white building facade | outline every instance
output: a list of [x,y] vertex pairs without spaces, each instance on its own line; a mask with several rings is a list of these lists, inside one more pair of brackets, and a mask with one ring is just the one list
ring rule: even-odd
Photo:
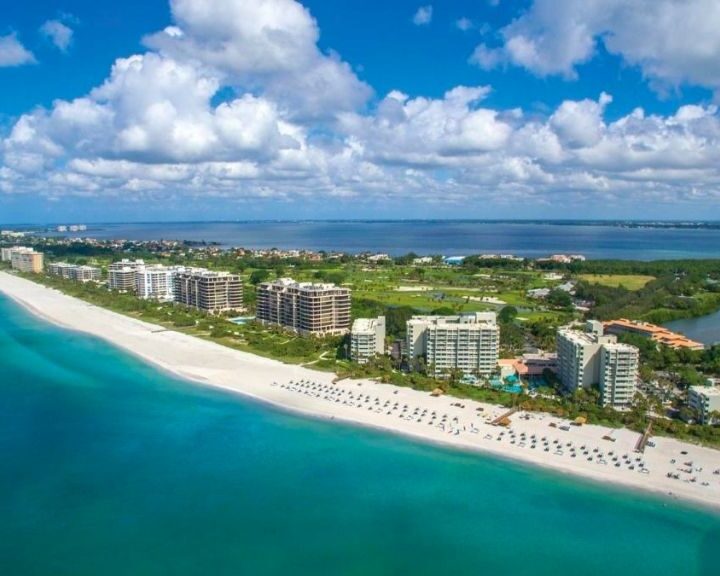
[[476,313],[456,316],[416,316],[407,321],[406,352],[410,360],[423,356],[434,377],[444,377],[454,370],[458,370],[464,374],[478,375],[487,377],[496,371],[499,357],[499,327],[494,313]]
[[72,280],[83,282],[88,282],[93,281],[98,283],[101,279],[102,273],[100,268],[84,265],[79,265],[62,262],[55,262],[47,265],[47,270],[49,274]]
[[137,268],[135,272],[135,289],[138,296],[143,299],[151,299],[166,302],[172,302],[175,298],[175,281],[177,274],[184,271],[185,267],[168,267],[160,265],[153,266],[145,266]]
[[637,390],[637,386],[639,375],[639,350],[634,346],[618,343],[608,343],[601,346],[600,357],[600,377],[599,382],[601,397],[601,401],[604,406],[622,407],[631,405]]
[[639,352],[636,347],[617,343],[617,338],[613,335],[604,335],[602,323],[590,320],[583,331],[570,327],[561,328],[557,334],[558,377],[567,390],[574,391],[580,388],[588,389],[599,385],[602,405],[617,407],[629,406],[637,390],[639,363]]
[[140,268],[145,266],[144,260],[137,260],[133,261],[125,259],[113,263],[108,266],[108,286],[110,289],[128,292],[129,291],[134,292],[136,288],[136,271]]
[[718,420],[712,416],[714,412],[720,412],[720,387],[716,386],[693,386],[689,388],[688,397],[688,405],[698,413],[701,422],[705,424],[712,424]]
[[385,352],[385,336],[386,332],[384,315],[377,318],[370,319],[366,318],[356,319],[353,323],[351,330],[350,343],[350,355],[352,360],[359,363],[366,363],[372,356],[381,355]]

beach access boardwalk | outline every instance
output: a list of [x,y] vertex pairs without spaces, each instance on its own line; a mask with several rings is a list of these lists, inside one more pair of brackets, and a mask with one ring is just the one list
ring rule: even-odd
[[328,421],[349,423],[407,436],[430,443],[522,462],[597,481],[607,489],[612,484],[650,491],[669,499],[681,498],[720,508],[720,451],[657,436],[642,455],[634,454],[638,433],[625,429],[614,429],[612,445],[602,439],[608,429],[597,425],[571,426],[567,419],[541,413],[524,412],[504,429],[492,426],[491,422],[507,415],[508,410],[500,406],[442,395],[434,397],[427,392],[365,380],[346,379],[334,382],[336,375],[257,356],[171,330],[157,331],[160,327],[98,307],[20,277],[0,271],[0,292],[49,322],[98,337],[158,367],[199,385],[216,387],[260,400],[283,409]]
[[649,422],[644,432],[639,439],[635,447],[635,452],[644,453],[647,444],[651,436],[652,430],[652,422]]
[[513,408],[502,414],[493,420],[489,423],[493,426],[503,425],[504,426],[510,425],[510,417],[519,411],[519,408],[513,406]]

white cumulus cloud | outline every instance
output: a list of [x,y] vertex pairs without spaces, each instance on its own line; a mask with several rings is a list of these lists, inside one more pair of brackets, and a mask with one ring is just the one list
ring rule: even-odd
[[19,66],[36,62],[34,55],[20,42],[15,34],[12,33],[5,36],[0,36],[0,67],[10,67]]
[[477,56],[470,59],[484,68],[505,62],[525,68],[540,76],[559,75],[575,79],[577,66],[595,58],[600,44],[610,53],[620,56],[627,64],[639,67],[647,78],[660,88],[685,84],[698,85],[720,91],[720,4],[715,0],[533,0],[529,9],[501,30],[502,44],[496,48],[478,47]]
[[48,38],[57,48],[63,52],[67,51],[72,41],[74,32],[71,28],[59,20],[47,20],[40,28],[40,32]]
[[[333,199],[373,201],[391,198],[433,203],[551,206],[561,198],[563,207],[629,202],[637,203],[717,202],[720,198],[720,115],[715,105],[689,104],[663,116],[639,108],[619,118],[608,119],[609,94],[564,101],[545,113],[492,107],[489,86],[455,86],[438,97],[412,96],[395,89],[377,101],[370,100],[370,89],[339,56],[318,49],[319,27],[307,9],[293,0],[172,0],[172,20],[163,31],[147,36],[147,51],[117,59],[105,80],[86,94],[25,112],[0,137],[0,192],[52,197],[109,195],[120,198],[184,199],[212,197],[289,201]],[[511,60],[505,48],[485,47],[476,54],[477,63],[488,67]],[[529,40],[512,48],[529,62],[541,62],[546,56]]]
[[433,13],[433,9],[432,5],[428,5],[419,7],[413,16],[412,21],[415,25],[421,26],[430,24],[432,20]]

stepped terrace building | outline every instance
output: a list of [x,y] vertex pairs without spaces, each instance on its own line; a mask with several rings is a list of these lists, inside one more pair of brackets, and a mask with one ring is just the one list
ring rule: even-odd
[[241,310],[243,306],[243,289],[242,282],[239,276],[225,272],[212,271],[195,268],[178,272],[175,277],[174,286],[174,302],[211,313],[221,313],[236,310]]
[[604,329],[606,333],[619,335],[625,333],[636,334],[651,339],[656,342],[676,349],[685,348],[693,350],[704,350],[704,344],[694,341],[682,335],[671,331],[663,327],[649,323],[624,319],[618,319],[604,322]]
[[350,328],[351,291],[333,284],[298,283],[291,279],[286,278],[271,282],[266,282],[258,285],[257,292],[256,314],[257,320],[264,324],[279,325],[305,335],[323,336],[346,334]]
[[135,291],[136,287],[136,271],[140,268],[145,266],[144,260],[138,260],[132,261],[124,259],[113,263],[108,266],[108,287],[113,290],[128,291]]
[[21,272],[32,273],[42,273],[44,265],[44,257],[43,253],[34,251],[34,249],[22,247],[18,247],[9,249],[8,253],[12,268]]
[[360,363],[366,363],[371,357],[383,354],[385,350],[385,317],[381,316],[377,318],[362,318],[354,320],[351,330],[350,356],[353,361]]
[[495,313],[474,313],[454,316],[416,316],[407,321],[407,355],[410,360],[423,356],[435,377],[446,377],[454,369],[468,375],[490,376],[497,369],[499,353],[499,330]]
[[83,265],[78,265],[62,262],[50,263],[47,268],[49,274],[59,276],[63,278],[83,282],[100,281],[101,277],[101,272],[100,268]]
[[639,361],[639,352],[636,347],[617,343],[616,336],[604,334],[602,322],[589,321],[584,331],[569,327],[565,327],[559,330],[557,336],[558,376],[566,389],[573,391],[581,387],[587,389],[597,385],[600,389],[602,404],[617,407],[627,406],[631,403],[637,388]]

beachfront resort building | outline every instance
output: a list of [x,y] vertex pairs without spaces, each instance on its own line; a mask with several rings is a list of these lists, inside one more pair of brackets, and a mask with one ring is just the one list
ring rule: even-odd
[[176,303],[195,308],[210,313],[220,313],[243,309],[243,285],[239,276],[228,272],[211,271],[199,268],[190,268],[176,273],[174,280],[174,299]]
[[600,387],[602,404],[617,407],[630,405],[637,388],[639,361],[639,352],[636,347],[618,343],[616,336],[604,334],[602,322],[588,321],[584,331],[569,327],[560,328],[557,335],[558,375],[565,388],[572,391],[580,387],[588,389],[596,385]]
[[101,269],[96,267],[72,264],[63,262],[48,263],[47,270],[49,274],[61,277],[65,279],[73,280],[83,282],[88,282],[92,281],[97,282],[101,280]]
[[499,353],[499,329],[494,312],[481,312],[452,316],[415,316],[407,321],[406,352],[410,361],[423,356],[434,377],[444,377],[454,370],[458,370],[467,375],[490,376],[497,369]]
[[135,289],[138,296],[143,299],[151,299],[166,302],[172,302],[175,298],[175,282],[177,274],[185,271],[185,267],[169,267],[161,265],[139,266],[135,271]]
[[704,344],[694,341],[680,334],[671,331],[664,327],[645,322],[635,321],[624,319],[618,319],[604,322],[604,329],[605,333],[618,335],[626,333],[639,335],[675,349],[686,348],[693,350],[704,350]]
[[629,406],[632,402],[637,390],[639,370],[639,351],[635,346],[619,343],[609,343],[602,345],[600,353],[600,377],[599,381],[602,405],[616,407]]
[[703,424],[712,424],[720,421],[720,386],[690,386],[688,394],[688,403],[689,407],[695,410]]
[[14,246],[12,247],[4,247],[0,249],[0,257],[3,262],[11,262],[12,252],[18,250],[30,250],[30,248],[21,246]]
[[126,259],[112,263],[108,267],[108,287],[113,290],[117,290],[127,292],[136,290],[136,271],[140,268],[145,266],[144,260],[137,260],[133,261]]
[[44,257],[43,253],[34,251],[34,249],[25,247],[14,247],[12,248],[4,248],[2,257],[4,261],[10,261],[12,268],[21,272],[32,273],[42,273],[44,264]]
[[353,361],[360,363],[366,363],[371,357],[384,354],[385,348],[385,316],[380,316],[377,318],[360,318],[355,320],[352,325],[350,340],[350,356]]
[[298,283],[288,277],[271,282],[260,283],[257,288],[256,319],[263,324],[279,325],[304,335],[322,336],[346,334],[350,328],[351,291],[347,288],[340,287],[334,284]]

